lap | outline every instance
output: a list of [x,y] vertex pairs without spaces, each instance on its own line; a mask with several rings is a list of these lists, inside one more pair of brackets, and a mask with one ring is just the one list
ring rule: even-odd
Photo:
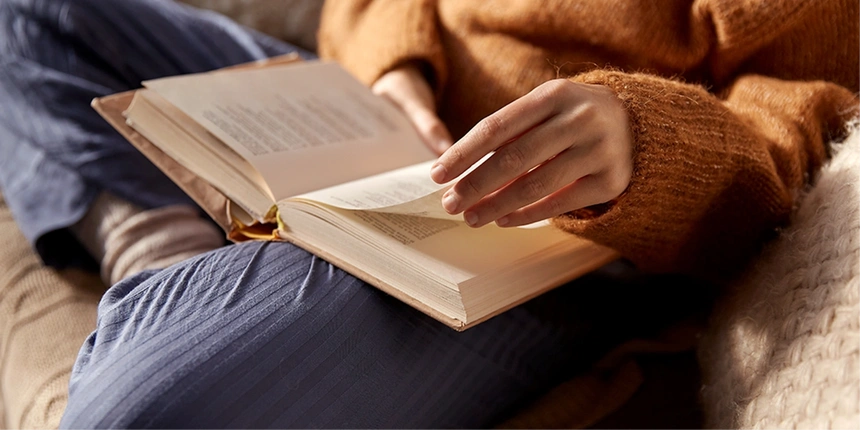
[[[487,426],[510,408],[581,368],[618,340],[601,329],[619,316],[594,305],[602,299],[582,292],[603,292],[603,299],[612,298],[613,290],[591,278],[582,279],[460,334],[451,330],[293,245],[252,243],[221,248],[158,272],[147,272],[128,279],[111,288],[100,304],[98,326],[81,350],[70,386],[70,399],[63,423],[64,427],[282,427]],[[90,99],[137,86],[140,79],[206,70],[286,52],[291,49],[209,14],[199,13],[163,0],[123,0],[106,5],[102,0],[0,1],[0,70],[0,184],[20,225],[31,241],[76,221],[100,188],[146,208],[187,201],[186,197],[88,108]]]
[[595,325],[614,317],[585,310],[596,305],[576,304],[590,289],[588,277],[516,308],[463,333],[455,332],[301,249],[285,243],[246,243],[213,251],[159,272],[147,272],[112,286],[99,306],[99,326],[83,347],[70,384],[70,398],[63,427],[474,427],[491,425],[507,411],[578,370],[582,370],[616,340],[605,331],[596,337]]

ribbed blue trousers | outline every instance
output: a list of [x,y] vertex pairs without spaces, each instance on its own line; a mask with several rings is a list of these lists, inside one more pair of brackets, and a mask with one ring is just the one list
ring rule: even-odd
[[0,183],[7,203],[24,235],[30,240],[46,263],[55,267],[95,265],[66,228],[81,219],[98,193],[104,190],[146,209],[175,204],[194,204],[187,196],[88,106],[93,98],[140,87],[141,81],[171,75],[200,72],[296,51],[306,56],[301,50],[236,24],[225,17],[209,12],[195,10],[170,1],[28,0],[0,0]]
[[[286,243],[248,243],[221,248],[162,270],[141,273],[111,287],[100,304],[97,327],[81,349],[70,383],[70,398],[61,425],[66,428],[185,427],[480,427],[493,425],[549,387],[582,370],[629,332],[629,321],[653,321],[663,310],[640,305],[643,294],[619,263],[556,290],[463,333],[453,331],[305,251]],[[89,108],[91,98],[137,87],[142,79],[207,70],[293,51],[292,47],[239,26],[218,15],[159,0],[1,0],[0,5],[0,186],[21,228],[48,263],[60,266],[79,263],[87,257],[65,229],[79,219],[99,192],[105,190],[147,208],[190,201]]]

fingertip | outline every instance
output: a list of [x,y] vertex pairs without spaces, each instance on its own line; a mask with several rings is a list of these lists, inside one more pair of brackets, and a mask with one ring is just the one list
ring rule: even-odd
[[464,219],[467,224],[468,225],[472,227],[478,227],[478,223],[479,219],[478,215],[473,211],[469,210],[471,211],[466,211],[464,214]]
[[447,171],[446,167],[438,161],[431,167],[430,175],[431,179],[440,184],[445,182]]

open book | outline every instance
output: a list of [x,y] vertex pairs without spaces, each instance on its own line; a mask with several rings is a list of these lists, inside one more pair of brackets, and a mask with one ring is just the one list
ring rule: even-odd
[[207,211],[234,239],[289,240],[433,317],[457,329],[467,328],[610,261],[617,253],[541,223],[521,228],[468,227],[460,216],[448,215],[440,205],[441,194],[453,184],[439,185],[430,180],[429,169],[435,157],[423,143],[405,116],[389,102],[376,96],[335,63],[277,61],[272,64],[166,78],[144,82],[146,88],[93,100],[93,107]]

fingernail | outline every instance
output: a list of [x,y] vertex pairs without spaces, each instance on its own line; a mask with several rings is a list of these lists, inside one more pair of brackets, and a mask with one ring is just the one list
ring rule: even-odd
[[507,216],[504,216],[496,220],[496,224],[501,227],[503,227],[509,224],[510,220]]
[[459,202],[459,196],[452,190],[448,190],[443,196],[442,201],[442,205],[444,209],[448,212],[452,214],[457,213],[458,206]]
[[439,163],[435,163],[431,168],[430,176],[435,182],[440,183],[444,181],[447,171],[445,167]]
[[476,225],[478,221],[478,215],[471,211],[467,211],[464,215],[465,222],[469,225],[471,226],[475,226]]

